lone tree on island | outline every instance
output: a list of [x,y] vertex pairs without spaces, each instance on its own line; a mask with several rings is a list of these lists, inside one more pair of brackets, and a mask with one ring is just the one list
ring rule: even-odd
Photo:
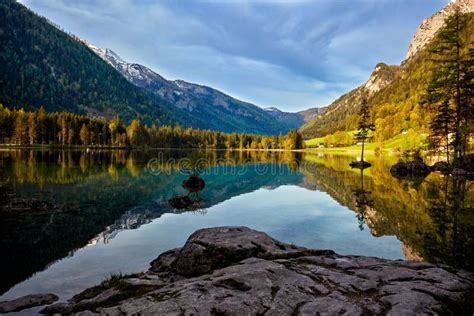
[[368,138],[369,131],[375,131],[375,125],[370,122],[370,116],[368,104],[366,97],[364,96],[362,100],[361,107],[359,113],[358,132],[354,135],[354,139],[359,143],[360,142],[362,146],[361,151],[361,162],[355,162],[351,163],[351,166],[354,167],[364,168],[370,166],[370,164],[364,161],[364,157],[365,143],[369,137]]

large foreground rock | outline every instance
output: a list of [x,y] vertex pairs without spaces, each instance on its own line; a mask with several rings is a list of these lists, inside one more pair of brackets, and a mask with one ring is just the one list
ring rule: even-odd
[[83,295],[88,298],[83,301],[75,299],[70,305],[51,307],[49,311],[78,312],[90,310],[84,314],[123,315],[137,314],[144,315],[310,315],[322,314],[337,315],[387,314],[392,315],[435,314],[471,315],[473,311],[474,276],[471,272],[452,271],[426,263],[388,260],[370,257],[352,256],[340,256],[331,251],[318,251],[286,244],[275,240],[263,233],[244,227],[220,227],[200,230],[191,235],[184,247],[166,252],[153,261],[149,272],[121,280],[129,286],[120,285],[115,288],[106,288],[100,293],[90,289],[83,293],[97,293],[96,304],[90,295]]

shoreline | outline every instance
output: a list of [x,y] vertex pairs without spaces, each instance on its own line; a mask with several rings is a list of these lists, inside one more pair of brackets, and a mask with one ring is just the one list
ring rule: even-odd
[[[42,144],[28,145],[0,144],[0,150],[62,150],[115,150],[136,151],[159,150],[164,150],[187,151],[191,150],[196,151],[214,151],[257,152],[282,152],[305,153],[349,153],[353,154],[360,153],[360,150],[339,148],[316,148],[294,149],[291,150],[287,149],[255,149],[223,148],[202,148],[192,147],[188,148],[170,147],[143,147],[99,146],[73,145],[40,145]],[[365,153],[375,155],[375,150],[366,150]],[[387,153],[387,150],[382,150],[381,152]],[[392,155],[400,155],[398,153]]]

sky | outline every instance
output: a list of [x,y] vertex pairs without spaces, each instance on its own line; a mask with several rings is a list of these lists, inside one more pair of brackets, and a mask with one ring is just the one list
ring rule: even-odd
[[328,105],[340,96],[366,81],[377,63],[398,64],[405,58],[410,41],[420,23],[447,4],[448,0],[334,0],[278,1],[267,0],[253,1],[239,1],[105,0],[19,0],[36,13],[46,17],[64,29],[100,47],[112,49],[126,61],[143,64],[170,80],[178,79],[210,86],[242,100],[251,102],[263,108],[272,106],[291,112]]

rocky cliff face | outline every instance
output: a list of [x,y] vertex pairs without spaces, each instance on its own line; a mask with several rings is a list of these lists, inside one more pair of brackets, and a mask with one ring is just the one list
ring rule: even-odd
[[396,65],[387,65],[383,63],[378,63],[367,82],[340,97],[328,106],[324,108],[305,124],[301,129],[303,135],[307,138],[317,137],[340,130],[347,129],[343,125],[345,120],[358,112],[363,97],[371,97],[390,84],[401,70],[401,67]]
[[391,83],[400,69],[400,66],[394,65],[387,65],[383,63],[380,63],[376,65],[369,79],[363,86],[364,89],[367,93],[369,97],[381,90]]
[[340,256],[329,250],[313,250],[280,242],[263,233],[244,227],[217,227],[197,231],[191,235],[183,247],[165,252],[152,262],[149,272],[107,282],[76,295],[69,303],[61,303],[47,307],[41,312],[48,314],[130,315],[289,315],[340,314],[361,315],[464,314],[469,315],[473,312],[474,274],[467,272],[453,272],[424,262],[394,261],[370,257],[350,256]]
[[474,12],[474,0],[453,0],[442,9],[423,21],[418,28],[410,44],[406,59],[408,59],[414,56],[428,44],[435,35],[436,33],[444,24],[445,19],[454,13],[457,8],[463,13]]

